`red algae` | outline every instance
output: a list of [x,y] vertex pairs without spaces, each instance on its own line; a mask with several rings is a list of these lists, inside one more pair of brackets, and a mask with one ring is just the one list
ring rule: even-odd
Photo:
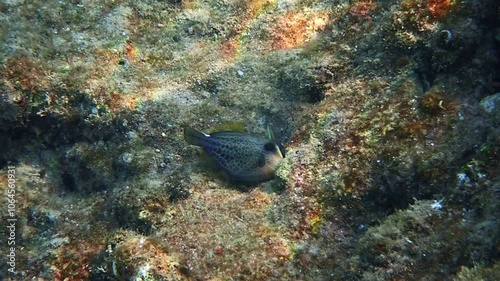
[[366,1],[358,1],[352,4],[352,5],[349,10],[350,14],[356,18],[358,20],[370,20],[372,15],[373,15],[377,8],[377,3],[373,0],[374,1],[370,0]]
[[448,14],[455,5],[454,0],[427,0],[426,3],[427,8],[432,16],[436,18],[440,18]]
[[298,11],[290,11],[283,15],[282,17],[278,18],[276,24],[272,27],[270,36],[271,38],[271,49],[293,49],[299,47],[310,39],[316,34],[324,29],[328,23],[328,16],[326,12],[312,13],[306,13]]

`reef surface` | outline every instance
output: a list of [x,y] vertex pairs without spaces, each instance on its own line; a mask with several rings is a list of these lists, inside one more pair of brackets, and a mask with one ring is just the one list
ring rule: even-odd
[[[461,280],[495,280],[500,274],[500,4],[497,0],[267,0],[71,1],[9,0],[0,2],[0,165],[1,213],[0,280]],[[250,185],[227,182],[201,151],[183,141],[183,128],[192,127],[206,132],[243,127],[246,132],[266,136],[266,124],[272,128],[277,141],[287,152],[273,180]]]

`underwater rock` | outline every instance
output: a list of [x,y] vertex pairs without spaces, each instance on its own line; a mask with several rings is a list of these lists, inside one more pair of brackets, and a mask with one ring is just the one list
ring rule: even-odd
[[482,99],[480,102],[481,109],[486,113],[490,115],[494,115],[498,114],[500,106],[500,93],[495,93],[497,94],[490,95]]
[[94,257],[90,265],[92,276],[91,280],[162,280],[179,281],[188,280],[189,270],[183,266],[176,253],[173,253],[166,244],[161,239],[148,236],[142,236],[130,231],[117,231],[109,240],[105,250],[99,255]]

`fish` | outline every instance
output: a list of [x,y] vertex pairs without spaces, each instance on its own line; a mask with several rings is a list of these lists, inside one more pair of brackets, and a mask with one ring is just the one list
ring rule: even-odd
[[271,129],[267,127],[266,132],[267,138],[247,133],[231,131],[222,131],[209,134],[204,133],[189,127],[184,129],[184,139],[189,144],[202,147],[205,152],[227,176],[230,181],[241,182],[260,182],[272,179],[283,158],[283,154],[274,139]]

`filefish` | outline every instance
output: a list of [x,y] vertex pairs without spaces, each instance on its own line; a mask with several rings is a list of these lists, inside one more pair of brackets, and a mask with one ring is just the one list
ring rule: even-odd
[[258,182],[271,179],[283,158],[282,152],[275,142],[273,134],[269,127],[267,129],[267,138],[245,133],[229,131],[223,131],[210,134],[203,133],[189,127],[184,130],[184,138],[190,144],[202,147],[206,153],[229,178],[231,181],[246,182]]

